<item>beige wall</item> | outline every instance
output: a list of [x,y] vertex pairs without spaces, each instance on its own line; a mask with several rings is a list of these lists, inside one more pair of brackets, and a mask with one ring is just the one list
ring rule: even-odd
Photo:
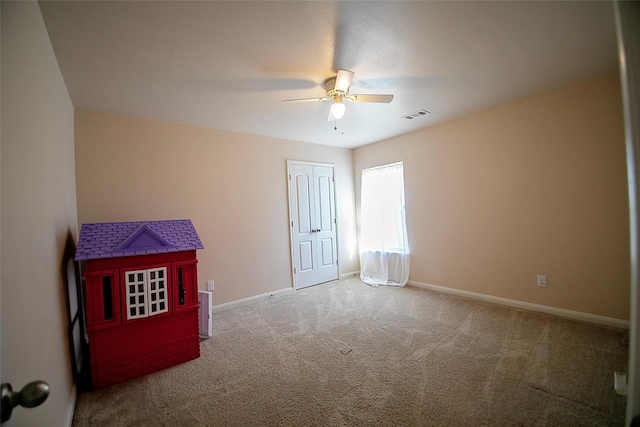
[[[409,236],[412,252],[411,280],[537,304],[628,320],[628,222],[624,143],[618,79],[611,76],[512,103],[352,151],[356,196],[359,191],[359,173],[365,167],[403,160],[405,164]],[[94,112],[76,111],[76,161],[79,223],[191,217],[207,248],[199,253],[199,278],[201,290],[206,280],[215,278],[214,304],[220,304],[292,286],[285,169],[287,159],[336,163],[341,274],[358,269],[354,232],[354,191],[350,150]],[[549,277],[546,290],[536,286],[537,274]]]
[[292,286],[286,167],[286,159],[331,163],[336,165],[336,188],[339,228],[340,273],[357,270],[352,161],[351,150],[269,138],[190,126],[86,111],[76,111],[76,162],[79,223],[188,218],[192,220],[206,248],[199,252],[199,289],[206,289],[205,280],[215,279],[214,304],[216,305],[266,293]]
[[[625,155],[620,88],[617,76],[610,76],[526,99],[354,150],[355,193],[359,195],[359,176],[362,168],[404,160],[408,229],[412,255],[410,280],[537,304],[627,320],[629,316],[629,234]],[[536,287],[536,275],[548,276],[548,288]]]
[[1,2],[1,25],[2,50],[1,163],[1,288],[2,382],[10,382],[18,391],[31,380],[42,379],[50,383],[51,395],[41,406],[33,409],[16,408],[8,425],[31,426],[55,426],[70,425],[75,399],[66,326],[68,322],[65,291],[61,269],[66,240],[77,238],[77,226],[74,161],[73,108],[53,52],[37,2]]

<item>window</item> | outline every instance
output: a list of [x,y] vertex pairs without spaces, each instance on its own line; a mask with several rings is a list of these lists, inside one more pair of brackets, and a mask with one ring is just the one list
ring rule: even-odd
[[406,235],[405,218],[404,182],[403,175],[403,162],[362,170],[361,191],[361,234],[360,242],[361,250],[370,250],[394,253],[403,253],[408,252]]
[[103,312],[105,321],[114,319],[113,309],[112,288],[112,276],[108,275],[102,277],[103,303]]
[[362,281],[373,286],[377,286],[381,284],[403,286],[407,283],[409,275],[409,250],[407,242],[407,235],[405,215],[404,178],[403,162],[363,170],[361,177],[361,200],[360,221],[361,225],[359,239],[361,272],[360,277]]
[[186,292],[183,281],[183,267],[177,267],[178,287],[178,291],[179,297],[178,302],[181,306],[185,304],[185,298]]
[[102,270],[91,272],[87,272],[84,277],[82,287],[84,288],[87,307],[86,320],[88,329],[92,330],[112,327],[121,324],[124,316],[121,316],[121,301],[120,280],[118,280],[119,270],[115,269],[113,270]]
[[152,269],[131,271],[125,272],[127,308],[127,319],[132,319],[143,318],[166,312],[168,311],[167,284],[166,277],[166,267]]

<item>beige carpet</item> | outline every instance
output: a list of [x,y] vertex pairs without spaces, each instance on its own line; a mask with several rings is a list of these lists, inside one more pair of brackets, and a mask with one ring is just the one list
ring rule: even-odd
[[613,372],[627,370],[627,331],[623,331],[414,288],[370,287],[353,278],[318,286],[214,313],[214,336],[202,342],[200,359],[107,389],[79,395],[73,426],[340,426],[409,425],[442,426],[514,425],[535,426],[623,426],[626,401],[613,390]]

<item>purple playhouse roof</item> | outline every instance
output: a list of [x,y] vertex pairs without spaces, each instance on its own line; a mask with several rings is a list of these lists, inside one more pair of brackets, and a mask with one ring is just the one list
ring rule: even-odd
[[76,261],[84,260],[176,252],[203,249],[204,247],[190,219],[177,220],[101,223],[82,224],[75,259]]

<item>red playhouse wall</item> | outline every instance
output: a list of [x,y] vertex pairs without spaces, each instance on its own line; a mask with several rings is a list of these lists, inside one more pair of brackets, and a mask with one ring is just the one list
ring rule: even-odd
[[[102,388],[147,374],[200,357],[198,319],[197,276],[196,250],[170,253],[87,260],[84,273],[87,320],[87,329],[89,336],[92,385],[94,389]],[[167,312],[143,318],[127,319],[127,302],[125,273],[166,267]]]

